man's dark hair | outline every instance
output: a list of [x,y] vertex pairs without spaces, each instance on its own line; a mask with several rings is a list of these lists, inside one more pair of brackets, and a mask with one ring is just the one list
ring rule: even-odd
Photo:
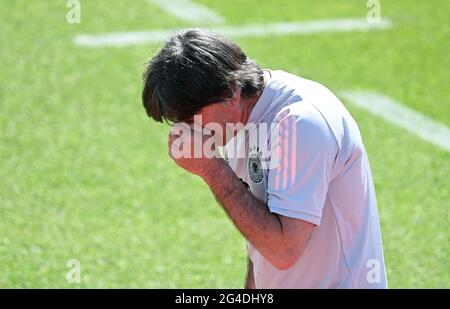
[[147,113],[153,119],[160,122],[164,120],[173,122],[186,121],[199,112],[206,106],[223,100],[232,97],[234,87],[240,88],[243,98],[250,98],[260,93],[263,87],[263,72],[257,63],[247,57],[241,48],[226,38],[214,32],[194,29],[190,29],[174,34],[167,39],[164,46],[149,62],[143,75],[144,85],[142,96],[142,100]]

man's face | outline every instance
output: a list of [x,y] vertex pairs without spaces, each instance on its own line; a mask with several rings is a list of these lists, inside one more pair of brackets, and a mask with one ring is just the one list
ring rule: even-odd
[[242,108],[240,102],[240,92],[232,98],[222,102],[214,103],[203,108],[192,120],[201,121],[201,123],[196,123],[205,128],[213,131],[212,133],[215,138],[216,146],[224,146],[229,140],[235,136],[237,132],[232,132],[235,130],[229,130],[233,125],[240,124],[242,120]]

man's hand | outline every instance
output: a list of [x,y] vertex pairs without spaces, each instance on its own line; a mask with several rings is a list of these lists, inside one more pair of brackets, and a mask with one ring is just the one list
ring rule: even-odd
[[170,157],[174,160],[176,164],[190,173],[197,175],[203,178],[208,171],[209,170],[214,169],[214,165],[219,164],[222,160],[215,146],[214,137],[210,135],[203,134],[203,129],[201,126],[189,125],[186,123],[176,123],[172,128],[169,134],[168,146]]

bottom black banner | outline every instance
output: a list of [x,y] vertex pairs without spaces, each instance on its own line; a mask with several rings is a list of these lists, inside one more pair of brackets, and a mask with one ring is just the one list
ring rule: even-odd
[[91,305],[96,302],[121,306],[136,305],[142,306],[163,305],[171,305],[177,307],[192,306],[205,308],[230,305],[243,305],[248,306],[252,305],[265,306],[294,305],[352,305],[365,306],[389,304],[408,305],[429,304],[441,300],[448,299],[448,290],[254,290],[250,291],[244,290],[207,290],[203,289],[169,290],[83,290],[29,290],[1,290],[0,295],[3,304],[8,303],[18,305],[23,303],[40,304],[54,304],[59,306],[80,306]]

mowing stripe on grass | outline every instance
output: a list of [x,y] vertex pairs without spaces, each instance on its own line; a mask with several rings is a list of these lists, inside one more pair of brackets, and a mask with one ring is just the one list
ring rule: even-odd
[[214,11],[202,5],[196,4],[189,0],[146,0],[149,2],[156,5],[168,13],[182,20],[194,23],[208,24],[212,24],[223,23],[223,18],[218,14]]
[[[362,18],[348,18],[346,19],[318,20],[314,21],[277,23],[241,25],[216,27],[211,29],[228,36],[236,38],[243,37],[261,37],[283,35],[304,35],[327,32],[338,32],[361,31],[380,30],[390,28],[391,24],[388,20],[383,20],[379,23],[368,23],[366,19]],[[165,39],[172,33],[181,29],[169,29],[162,30],[135,32],[123,32],[95,35],[82,34],[75,37],[74,42],[77,45],[91,47],[102,47],[106,46],[115,47],[122,47],[132,45],[152,43],[159,43]]]
[[438,123],[430,118],[419,113],[409,108],[389,97],[374,92],[362,91],[344,91],[340,93],[342,97],[352,104],[366,110],[375,115],[420,137],[425,140],[438,146],[450,152],[450,130],[446,125]]

